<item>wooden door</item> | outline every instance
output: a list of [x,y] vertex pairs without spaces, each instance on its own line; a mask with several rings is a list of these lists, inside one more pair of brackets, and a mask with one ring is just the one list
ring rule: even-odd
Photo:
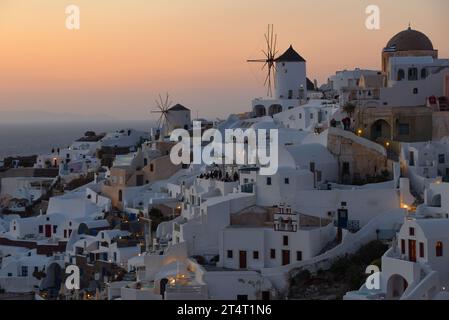
[[416,262],[416,241],[414,240],[410,240],[409,239],[408,244],[409,260],[413,262]]
[[282,250],[282,265],[286,265],[290,264],[290,250]]
[[242,269],[246,269],[247,267],[247,258],[246,251],[239,251],[239,268]]
[[47,224],[46,226],[45,224],[45,237],[51,237],[52,230],[52,226]]

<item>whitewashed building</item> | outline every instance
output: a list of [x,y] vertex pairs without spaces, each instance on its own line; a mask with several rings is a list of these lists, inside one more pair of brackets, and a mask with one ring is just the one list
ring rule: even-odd
[[449,257],[447,250],[449,243],[449,219],[419,219],[407,218],[397,235],[397,242],[382,256],[382,270],[376,281],[378,288],[367,288],[366,284],[358,291],[346,293],[345,299],[387,299],[416,300],[436,300],[449,298],[448,286],[449,282]]

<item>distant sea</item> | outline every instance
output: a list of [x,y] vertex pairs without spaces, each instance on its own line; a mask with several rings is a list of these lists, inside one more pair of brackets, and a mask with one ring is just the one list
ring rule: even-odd
[[41,122],[37,123],[0,123],[0,157],[31,155],[50,152],[52,148],[62,148],[67,147],[75,140],[83,136],[86,131],[94,131],[98,133],[115,131],[119,129],[132,128],[143,131],[149,131],[155,124],[152,120],[146,121],[88,122],[69,122],[65,123],[57,122],[45,123]]

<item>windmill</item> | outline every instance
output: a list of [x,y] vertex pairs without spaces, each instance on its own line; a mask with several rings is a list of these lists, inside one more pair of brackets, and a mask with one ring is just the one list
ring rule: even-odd
[[157,108],[156,110],[152,110],[151,113],[160,113],[160,116],[157,122],[157,127],[159,134],[162,138],[164,136],[168,133],[169,127],[169,122],[168,115],[170,107],[171,109],[172,102],[169,98],[169,94],[167,92],[165,99],[162,98],[161,94],[159,94],[159,99],[155,100]]
[[273,92],[273,88],[277,87],[276,86],[275,79],[276,66],[275,68],[275,57],[278,51],[276,51],[277,39],[277,34],[274,34],[274,26],[269,24],[268,26],[267,33],[264,35],[265,37],[267,48],[261,52],[266,56],[263,59],[247,60],[247,62],[254,63],[263,63],[262,70],[267,69],[267,75],[265,79],[264,86],[267,86],[267,96],[272,97]]

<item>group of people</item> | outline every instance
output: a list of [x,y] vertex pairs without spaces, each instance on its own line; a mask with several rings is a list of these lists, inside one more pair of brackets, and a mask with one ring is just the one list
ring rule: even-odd
[[225,182],[234,182],[239,180],[239,174],[235,171],[233,175],[231,175],[227,172],[225,172],[224,176],[222,171],[218,169],[215,169],[208,172],[200,174],[199,178],[202,179],[210,179],[219,180]]
[[[347,117],[346,117],[342,119],[341,122],[343,125],[343,129],[346,130],[351,130],[351,118]],[[330,126],[332,127],[336,127],[337,125],[337,121],[333,118],[330,122]]]

